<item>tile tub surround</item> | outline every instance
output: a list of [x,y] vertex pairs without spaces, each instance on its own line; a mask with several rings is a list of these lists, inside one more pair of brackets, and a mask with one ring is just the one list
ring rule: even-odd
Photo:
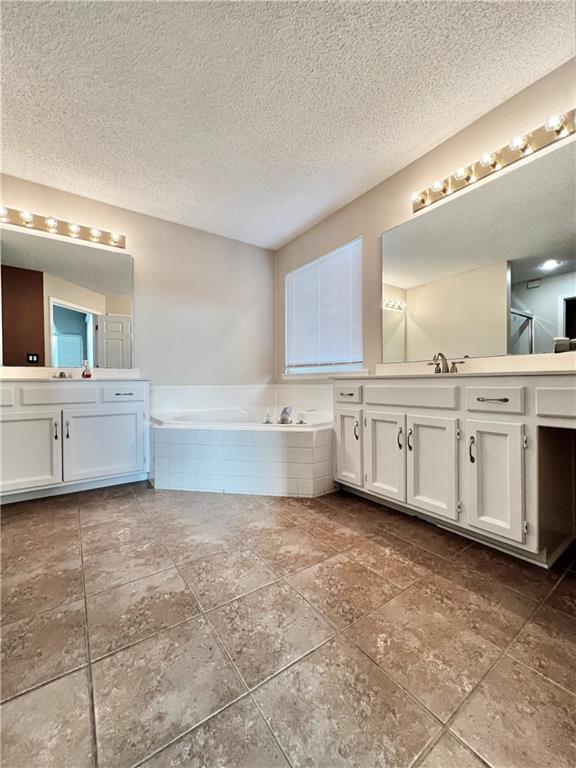
[[[549,572],[494,553],[482,565],[477,545],[458,546],[453,534],[415,520],[398,527],[395,512],[344,492],[308,499],[155,490],[145,483],[8,506],[2,512],[2,555],[11,601],[2,603],[2,764],[12,767],[115,768],[230,765],[239,768],[362,768],[375,765],[410,768],[571,768],[575,765],[576,661],[576,546]],[[78,557],[80,594],[71,593],[66,582],[41,579],[43,568],[50,577],[54,563]],[[133,554],[148,545],[145,567]]]
[[332,427],[300,429],[296,427],[265,429],[261,427],[235,429],[230,426],[223,425],[208,429],[193,427],[175,427],[153,426],[151,430],[151,479],[156,489],[222,492],[277,496],[313,497],[332,492],[335,487],[334,480],[333,451],[334,435]]

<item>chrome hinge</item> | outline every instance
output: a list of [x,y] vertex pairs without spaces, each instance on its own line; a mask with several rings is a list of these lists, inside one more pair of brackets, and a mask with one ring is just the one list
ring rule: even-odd
[[463,505],[461,501],[458,501],[456,506],[458,514],[460,514],[463,510]]
[[523,529],[524,533],[527,533],[529,528],[529,526],[528,521],[524,521],[523,525]]
[[367,420],[365,416],[363,422],[365,427],[367,427]]
[[462,433],[460,427],[457,427],[456,430],[456,439],[459,440],[462,438]]
[[366,482],[368,481],[368,477],[366,472],[364,476],[364,481]]
[[523,448],[527,448],[528,446],[528,437],[524,435],[523,438]]

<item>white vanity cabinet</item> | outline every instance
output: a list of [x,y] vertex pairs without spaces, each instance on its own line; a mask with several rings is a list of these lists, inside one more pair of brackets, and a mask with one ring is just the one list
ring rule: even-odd
[[28,412],[2,414],[0,436],[0,478],[2,491],[16,491],[36,487],[52,486],[62,482],[62,447],[61,414],[59,410],[50,409],[43,411],[33,409]]
[[[335,415],[337,439],[337,480],[344,486],[396,508],[542,564],[550,564],[576,535],[576,373],[559,374],[453,375],[370,377],[354,382],[337,379],[335,387]],[[357,405],[347,405],[352,398]]]
[[143,381],[40,381],[28,380],[19,382],[5,381],[0,383],[1,398],[0,415],[1,448],[0,465],[0,488],[4,502],[54,493],[70,492],[87,487],[144,479],[148,468],[148,383]]
[[345,483],[357,486],[363,486],[363,417],[361,408],[351,407],[339,408],[336,415],[337,449],[337,479]]

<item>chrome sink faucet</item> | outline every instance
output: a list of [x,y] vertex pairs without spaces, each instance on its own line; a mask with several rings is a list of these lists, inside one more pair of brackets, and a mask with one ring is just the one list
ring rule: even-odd
[[282,408],[282,409],[278,423],[283,424],[290,424],[291,420],[292,406],[286,406]]
[[448,361],[445,355],[441,352],[437,352],[433,357],[431,362],[428,363],[428,365],[435,365],[434,374],[444,373],[442,374],[449,373],[449,368]]

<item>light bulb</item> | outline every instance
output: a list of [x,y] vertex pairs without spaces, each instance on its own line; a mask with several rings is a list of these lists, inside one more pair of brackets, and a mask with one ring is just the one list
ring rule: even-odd
[[72,223],[68,225],[68,227],[70,234],[74,237],[78,236],[78,235],[80,231],[80,227],[78,224]]
[[91,239],[95,240],[99,240],[100,239],[102,235],[102,231],[96,228],[92,228],[90,231]]
[[23,223],[24,222],[28,227],[32,224],[33,220],[33,216],[30,212],[26,211],[22,211],[21,213],[20,211],[19,217]]
[[120,242],[121,238],[121,235],[117,233],[112,233],[111,236],[111,240],[114,245],[116,245]]
[[527,148],[528,144],[528,139],[526,135],[519,134],[512,138],[508,146],[510,150],[515,151],[523,152]]
[[435,181],[434,181],[431,188],[436,193],[440,193],[444,194],[447,190],[447,185],[445,180],[437,180]]
[[564,114],[560,112],[552,114],[545,122],[545,127],[546,131],[560,133],[565,126],[566,118]]
[[556,259],[550,259],[548,260],[547,260],[543,263],[542,264],[540,268],[541,269],[545,271],[551,271],[557,268],[560,264]]
[[58,226],[58,222],[55,218],[51,217],[47,217],[45,220],[46,227],[50,230],[56,230]]
[[1,208],[0,206],[0,221],[5,222],[9,221],[8,220],[8,210],[6,207],[2,206]]
[[480,159],[480,164],[484,167],[495,168],[497,164],[497,159],[495,153],[484,153]]
[[456,169],[453,174],[454,178],[458,181],[468,181],[471,179],[472,175],[468,167],[461,166]]

